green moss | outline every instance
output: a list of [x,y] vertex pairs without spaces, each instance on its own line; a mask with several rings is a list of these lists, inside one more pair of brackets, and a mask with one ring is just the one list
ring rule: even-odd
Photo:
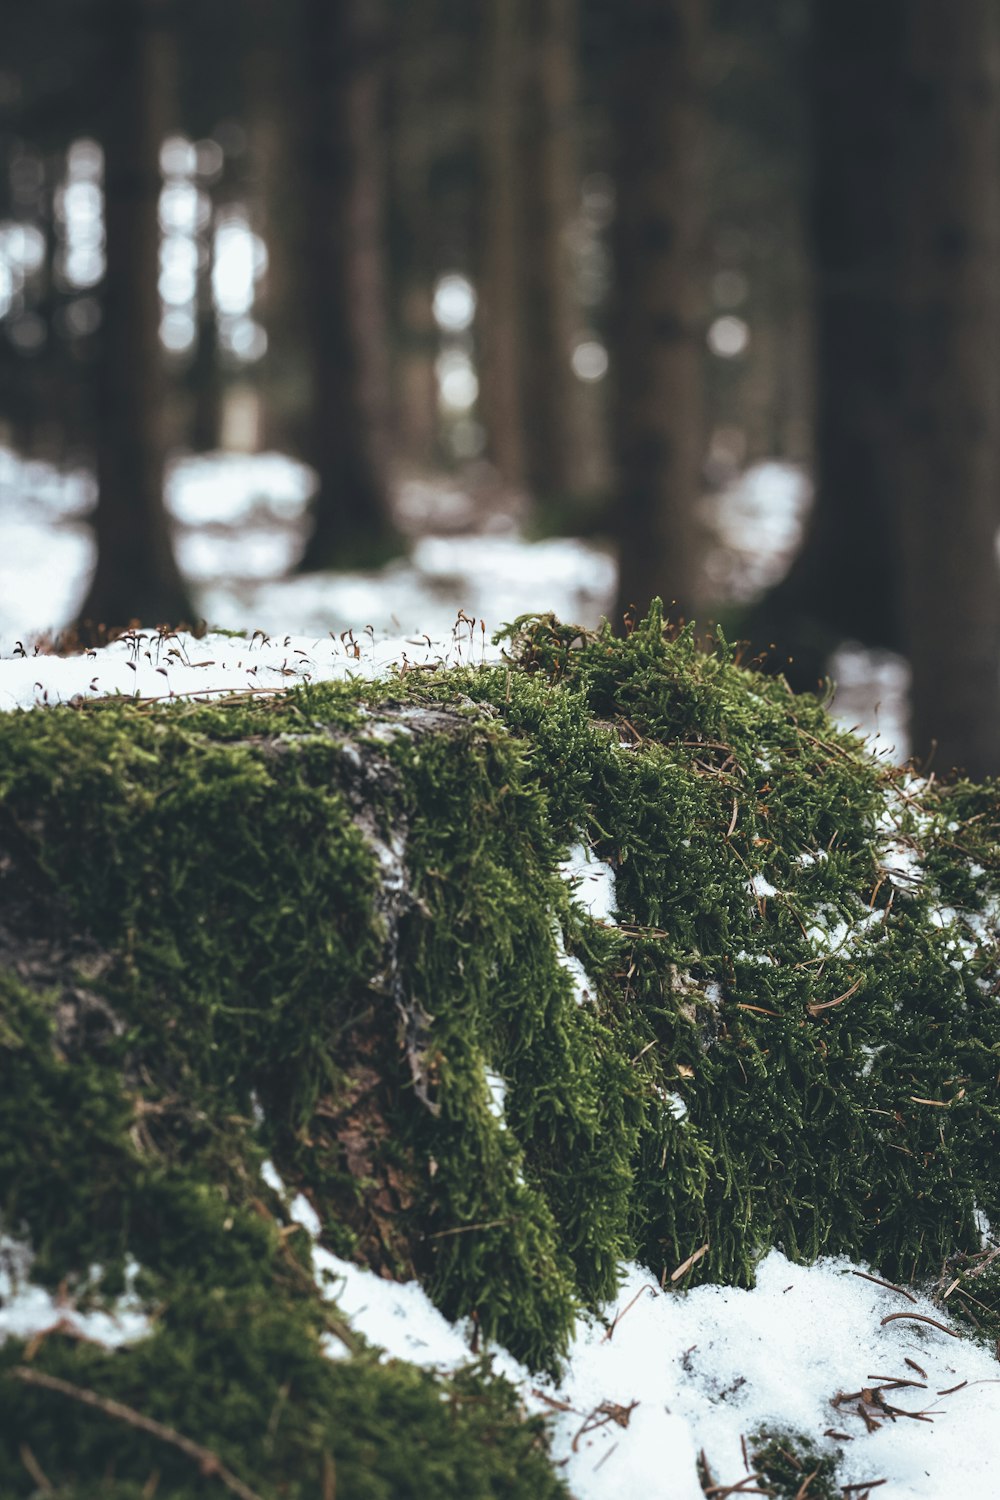
[[[110,1296],[132,1256],[142,1268],[137,1289],[158,1315],[153,1337],[113,1355],[52,1336],[37,1354],[38,1367],[127,1402],[207,1445],[266,1496],[317,1493],[330,1451],[340,1494],[556,1494],[536,1426],[523,1423],[508,1389],[478,1372],[467,1389],[356,1353],[331,1365],[320,1340],[344,1326],[313,1286],[309,1245],[259,1179],[265,1154],[320,1213],[325,1246],[391,1276],[418,1276],[439,1306],[540,1369],[557,1366],[577,1313],[613,1294],[617,1261],[630,1255],[667,1274],[707,1245],[683,1279],[751,1282],[758,1257],[774,1244],[799,1260],[834,1251],[868,1259],[890,1278],[930,1279],[951,1256],[961,1277],[948,1309],[995,1305],[979,1254],[978,1214],[1000,1223],[996,919],[1000,901],[997,788],[925,785],[876,763],[810,699],[739,667],[723,640],[709,655],[653,615],[626,642],[533,617],[511,627],[505,663],[204,705],[114,702],[6,716],[0,736],[0,1219],[32,1242],[36,1277],[82,1291],[95,1264]],[[96,1495],[113,1446],[120,1495],[136,1494],[159,1467],[162,1495],[210,1493],[188,1462],[54,1394],[6,1380],[0,1422],[0,1489],[31,1493],[18,1444],[54,1454],[51,1482]],[[595,923],[568,892],[557,864],[582,839],[616,869],[619,924]],[[561,949],[584,963],[594,1000],[577,1005]],[[890,844],[913,855],[917,882],[886,872]],[[507,1087],[502,1120],[490,1107],[488,1071]]]
[[752,1465],[766,1494],[782,1500],[840,1500],[841,1490],[837,1481],[837,1460],[833,1455],[820,1453],[809,1439],[794,1433],[763,1428],[751,1438],[750,1453]]

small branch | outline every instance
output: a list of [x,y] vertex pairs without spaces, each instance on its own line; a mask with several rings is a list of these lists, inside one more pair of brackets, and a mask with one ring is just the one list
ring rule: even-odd
[[709,1243],[706,1242],[675,1269],[670,1276],[671,1283],[675,1283],[703,1257],[709,1251]]
[[262,1500],[261,1496],[231,1472],[214,1452],[155,1420],[122,1403],[43,1372],[21,1365],[9,1371],[11,1377],[24,1383],[56,1392],[146,1433],[182,1452],[196,1463],[204,1477],[215,1477],[241,1500]]
[[27,1443],[20,1443],[19,1454],[23,1464],[39,1490],[46,1494],[54,1493],[54,1487],[48,1478],[31,1449]]

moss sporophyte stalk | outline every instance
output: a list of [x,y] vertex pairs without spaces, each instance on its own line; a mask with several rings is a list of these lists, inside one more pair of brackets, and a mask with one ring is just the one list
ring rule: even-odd
[[[566,1492],[547,1455],[544,1427],[483,1361],[447,1380],[377,1356],[315,1286],[311,1241],[260,1175],[266,1157],[318,1214],[324,1247],[397,1279],[418,1277],[439,1308],[540,1371],[557,1368],[577,1315],[614,1295],[618,1262],[635,1257],[665,1281],[751,1283],[758,1258],[774,1245],[796,1260],[836,1252],[867,1260],[893,1281],[928,1282],[947,1264],[965,1291],[948,1308],[995,1337],[1000,1290],[981,1254],[982,1219],[1000,1222],[997,787],[929,782],[876,762],[815,701],[740,666],[723,640],[707,653],[654,612],[627,640],[529,616],[508,630],[505,663],[298,689],[221,706],[107,701],[7,715],[0,726],[0,1222],[7,1237],[31,1246],[33,1278],[76,1299],[114,1299],[131,1264],[150,1332],[115,1351],[60,1331],[0,1346],[0,1494],[30,1496],[44,1479],[61,1496],[217,1496],[220,1474],[154,1428],[181,1435],[256,1496],[539,1496]],[[590,917],[558,868],[582,841],[616,873],[617,920]]]

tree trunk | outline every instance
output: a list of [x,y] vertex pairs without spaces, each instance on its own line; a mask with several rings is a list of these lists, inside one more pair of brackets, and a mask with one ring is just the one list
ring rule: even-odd
[[815,501],[803,549],[788,577],[754,613],[749,632],[756,645],[776,640],[794,653],[787,675],[796,687],[814,689],[824,674],[828,655],[846,637],[873,645],[900,649],[889,497],[893,414],[898,373],[897,325],[892,292],[899,227],[892,186],[897,168],[899,122],[895,91],[907,0],[887,0],[875,9],[861,0],[819,0],[814,13],[813,58],[814,81],[812,223],[816,314]]
[[301,0],[303,57],[299,105],[302,129],[299,145],[305,173],[308,210],[299,226],[311,396],[307,457],[317,470],[319,486],[312,508],[313,529],[299,567],[306,571],[371,562],[390,554],[395,544],[387,490],[387,332],[384,308],[383,181],[384,136],[381,113],[385,36],[381,0]]
[[519,34],[514,0],[489,0],[482,40],[483,76],[483,104],[482,109],[484,189],[480,315],[482,334],[480,367],[481,403],[487,435],[487,453],[505,481],[519,487],[525,480],[525,455],[520,392],[521,356],[519,301],[519,248],[520,220],[517,201],[516,104],[519,75]]
[[164,437],[162,426],[165,386],[159,341],[158,256],[159,149],[167,119],[169,83],[164,67],[164,9],[159,0],[108,0],[104,14],[108,77],[103,138],[105,164],[106,269],[98,378],[97,476],[99,493],[94,519],[98,553],[96,571],[79,616],[84,625],[113,629],[137,620],[144,625],[190,623],[196,617],[175,560],[163,497]]
[[620,552],[618,619],[633,606],[643,612],[653,595],[685,614],[694,589],[695,554],[693,508],[699,492],[703,451],[702,385],[703,333],[698,267],[703,227],[702,116],[698,73],[704,17],[704,0],[623,0],[615,10],[616,62],[613,103],[617,165],[617,210],[614,228],[616,295],[613,432],[616,458]]
[[1000,254],[1000,71],[998,57],[1000,18],[989,0],[944,8],[933,0],[908,0],[899,127],[903,156],[898,182],[900,225],[897,291],[901,336],[899,354],[899,428],[893,448],[893,526],[901,567],[901,624],[913,674],[911,738],[915,753],[925,755],[936,741],[936,767],[945,771],[958,764],[977,779],[1000,773],[1000,583],[996,556],[998,456],[1000,433],[1000,294],[996,280]]
[[222,429],[224,386],[213,285],[215,262],[215,231],[214,196],[210,187],[205,189],[213,199],[213,212],[208,224],[203,248],[206,256],[204,265],[198,269],[196,301],[197,321],[196,350],[187,381],[192,393],[192,411],[190,423],[190,443],[194,453],[209,453],[219,448]]
[[267,267],[259,293],[260,312],[267,335],[267,353],[254,375],[262,400],[263,447],[299,455],[304,447],[305,416],[309,402],[305,352],[307,317],[303,296],[300,248],[308,231],[299,222],[307,219],[305,168],[298,148],[304,131],[297,129],[296,114],[300,77],[295,62],[300,29],[296,7],[276,8],[271,0],[246,0],[250,41],[243,58],[245,103],[254,186],[252,218],[267,247]]
[[578,385],[570,364],[576,320],[572,286],[571,229],[579,193],[575,154],[576,57],[577,37],[576,0],[530,0],[525,10],[525,71],[522,115],[519,124],[520,147],[519,178],[522,205],[521,270],[523,352],[521,380],[526,482],[533,493],[544,498],[565,497],[581,488]]
[[1000,135],[995,14],[987,0],[973,0],[943,17],[934,0],[820,0],[815,13],[814,228],[817,323],[816,503],[803,551],[785,582],[756,610],[749,632],[756,642],[775,640],[794,651],[793,686],[814,687],[833,648],[847,637],[904,651],[912,665],[912,745],[921,757],[937,742],[937,766],[960,764],[977,776],[1000,771],[1000,591],[994,546],[996,522],[998,298],[994,277],[1000,240],[996,147]]

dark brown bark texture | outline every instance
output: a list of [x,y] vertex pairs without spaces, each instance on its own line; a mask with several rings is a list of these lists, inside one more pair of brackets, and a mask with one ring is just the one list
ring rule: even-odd
[[575,140],[577,16],[575,0],[529,0],[523,7],[524,66],[519,126],[518,179],[521,203],[520,270],[522,332],[521,395],[526,481],[531,492],[542,497],[565,497],[580,488],[579,392],[571,364],[575,320],[570,233],[579,193]]
[[527,477],[520,389],[522,334],[520,320],[519,250],[522,224],[517,191],[517,104],[520,52],[516,8],[511,0],[490,0],[485,9],[480,52],[483,106],[481,116],[484,192],[480,312],[482,335],[480,367],[481,408],[486,426],[489,456],[506,483],[520,487]]
[[303,167],[307,211],[298,226],[311,394],[306,456],[316,469],[319,485],[312,509],[313,528],[300,567],[310,570],[368,562],[391,549],[393,538],[387,488],[388,381],[382,233],[384,160],[381,112],[385,33],[381,0],[302,0],[302,75],[297,106],[300,128],[297,144]]
[[958,763],[977,778],[1000,773],[1000,579],[997,566],[1000,316],[1000,76],[998,60],[1000,17],[992,0],[945,8],[931,0],[910,0],[903,64],[901,124],[906,148],[899,186],[904,229],[897,285],[901,305],[900,390],[893,523],[899,551],[901,623],[913,674],[911,739],[918,756],[937,744],[936,764],[943,771]]
[[703,239],[702,102],[698,71],[705,18],[703,0],[623,0],[614,11],[615,51],[613,114],[616,137],[616,214],[613,239],[617,303],[613,336],[613,439],[617,471],[616,533],[620,541],[619,618],[634,605],[641,613],[657,594],[674,613],[687,613],[693,589],[695,558],[693,511],[700,485],[703,443],[702,393],[703,337],[699,266]]
[[165,9],[159,0],[108,0],[101,14],[106,38],[105,65],[108,77],[102,145],[105,155],[106,271],[98,376],[97,473],[99,494],[94,519],[98,553],[96,571],[79,616],[84,625],[120,628],[137,619],[143,625],[193,623],[195,614],[175,561],[163,498],[164,456],[163,408],[164,380],[159,338],[158,257],[159,147],[167,125],[169,84]]
[[938,768],[960,764],[976,775],[1000,771],[1000,600],[994,544],[997,516],[997,256],[1000,249],[996,8],[987,0],[943,8],[932,0],[818,0],[814,25],[814,240],[817,326],[816,505],[803,552],[788,578],[758,610],[750,632],[756,643],[774,639],[797,656],[790,675],[796,686],[814,687],[830,651],[845,637],[904,651],[913,665],[912,745],[924,757],[936,742]]

